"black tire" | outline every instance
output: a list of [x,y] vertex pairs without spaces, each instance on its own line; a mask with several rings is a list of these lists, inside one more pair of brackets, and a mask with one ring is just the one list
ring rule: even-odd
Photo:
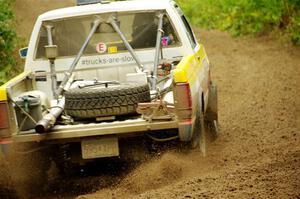
[[148,85],[139,85],[135,83],[128,83],[124,84],[108,84],[107,87],[100,85],[95,85],[91,87],[79,88],[69,90],[65,95],[66,104],[65,105],[65,110],[67,114],[75,118],[92,118],[110,116],[115,116],[131,114],[135,114],[138,103],[144,102],[148,102],[151,100],[150,95],[150,90]]

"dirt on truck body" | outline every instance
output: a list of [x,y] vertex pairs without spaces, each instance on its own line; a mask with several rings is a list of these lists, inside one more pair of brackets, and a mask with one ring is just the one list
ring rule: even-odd
[[[34,27],[28,47],[19,50],[26,60],[24,72],[0,87],[1,118],[0,135],[3,140],[11,140],[19,152],[30,154],[40,167],[29,180],[38,183],[42,182],[53,160],[61,173],[68,175],[80,170],[81,166],[100,158],[128,156],[124,152],[129,139],[150,140],[161,142],[176,140],[193,149],[199,147],[205,157],[206,151],[206,133],[216,135],[218,129],[217,88],[213,83],[210,74],[210,64],[204,46],[198,43],[192,30],[179,6],[174,2],[169,0],[148,2],[138,1],[105,2],[97,1],[80,1],[77,6],[48,12],[39,16]],[[25,184],[23,180],[18,183]]]

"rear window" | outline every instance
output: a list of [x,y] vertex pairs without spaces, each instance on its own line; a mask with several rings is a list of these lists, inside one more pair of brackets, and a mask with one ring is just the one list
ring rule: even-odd
[[[58,57],[75,56],[79,51],[90,31],[94,20],[98,17],[106,19],[113,14],[111,12],[106,14],[84,16],[44,22],[40,31],[36,51],[36,59],[45,58],[45,51],[44,46],[48,44],[48,40],[45,26],[49,25],[53,26],[52,35],[54,44],[58,46]],[[120,29],[134,49],[154,48],[156,44],[156,40],[158,21],[155,10],[154,12],[118,13],[116,16]],[[122,41],[119,36],[108,23],[102,22],[93,36],[84,54],[85,55],[90,55],[112,53],[127,51]],[[181,45],[179,39],[167,15],[165,15],[163,28],[164,34],[162,39],[163,47],[172,47]]]

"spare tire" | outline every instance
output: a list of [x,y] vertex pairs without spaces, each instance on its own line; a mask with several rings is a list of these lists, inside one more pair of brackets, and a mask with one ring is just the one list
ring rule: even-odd
[[150,90],[148,84],[144,85],[139,85],[135,83],[114,84],[106,83],[107,84],[96,85],[80,88],[71,89],[65,93],[65,110],[67,114],[75,118],[92,118],[110,116],[115,116],[131,114],[135,114],[138,103],[144,102],[148,102],[151,100],[150,95]]

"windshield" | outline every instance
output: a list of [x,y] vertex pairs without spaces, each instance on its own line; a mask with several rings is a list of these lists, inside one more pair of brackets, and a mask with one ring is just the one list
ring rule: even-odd
[[[36,57],[37,59],[45,57],[45,50],[44,46],[49,44],[48,43],[47,35],[45,26],[49,25],[53,26],[52,33],[53,39],[53,43],[58,46],[58,57],[71,56],[76,56],[87,37],[96,18],[107,19],[113,14],[111,13],[107,13],[105,14],[70,18],[44,22],[39,33],[38,44],[36,50]],[[119,27],[126,38],[133,48],[134,49],[155,48],[158,23],[155,10],[151,12],[119,13],[116,15]],[[91,55],[123,52],[127,50],[119,36],[114,30],[109,23],[105,22],[108,20],[104,20],[97,29],[83,55]],[[180,45],[178,37],[168,17],[165,14],[163,28],[164,33],[162,39],[162,47],[171,47]]]

